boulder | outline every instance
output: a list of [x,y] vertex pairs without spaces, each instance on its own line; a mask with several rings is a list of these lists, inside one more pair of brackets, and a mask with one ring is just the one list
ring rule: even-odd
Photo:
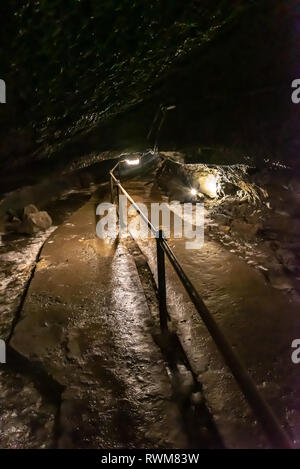
[[263,221],[261,211],[254,211],[254,212],[246,216],[246,221],[249,223],[254,224],[258,224],[263,225]]
[[247,223],[244,220],[238,219],[232,221],[231,227],[233,231],[234,231],[241,237],[248,240],[252,239],[256,236],[258,232],[262,227],[262,225],[258,223],[254,224]]
[[228,216],[224,214],[220,213],[216,213],[214,216],[214,218],[215,222],[221,225],[226,225],[230,224],[231,218]]
[[46,211],[37,211],[39,212],[29,213],[18,228],[18,232],[32,235],[37,233],[40,231],[44,231],[48,229],[52,224],[52,219]]
[[219,185],[220,185],[220,192],[225,196],[229,195],[227,196],[235,195],[239,188],[234,184],[226,181],[222,181]]
[[230,231],[230,226],[228,225],[219,225],[219,230],[223,232],[227,232]]
[[37,207],[35,205],[31,204],[30,204],[26,206],[25,206],[23,210],[23,219],[24,219],[29,216],[29,215],[33,213],[37,213],[39,211]]
[[18,228],[21,224],[22,223],[20,219],[18,217],[14,216],[5,218],[3,228],[4,232],[18,232]]
[[249,204],[247,203],[238,203],[234,202],[233,205],[234,208],[233,211],[236,217],[242,218],[247,216],[251,210],[251,208]]
[[278,259],[283,265],[285,268],[291,272],[296,273],[298,269],[297,260],[295,255],[289,250],[283,248],[279,248],[276,252],[276,255]]

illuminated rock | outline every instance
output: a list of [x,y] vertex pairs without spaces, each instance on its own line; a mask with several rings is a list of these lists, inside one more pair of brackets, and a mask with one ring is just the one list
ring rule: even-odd
[[32,213],[37,213],[39,211],[37,207],[35,205],[31,204],[30,204],[25,207],[24,208],[23,213],[23,217],[24,219]]
[[200,192],[201,192],[211,198],[215,198],[217,195],[217,179],[215,175],[211,173],[207,173],[209,174],[200,175],[198,178],[199,188]]

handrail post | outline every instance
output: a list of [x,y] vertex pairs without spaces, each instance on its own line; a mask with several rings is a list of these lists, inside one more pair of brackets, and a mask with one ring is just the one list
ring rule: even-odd
[[156,240],[157,250],[157,269],[158,291],[159,307],[160,321],[161,331],[166,332],[168,328],[168,322],[167,324],[168,317],[166,299],[166,286],[165,263],[165,256],[164,251],[161,245],[163,238],[163,231],[159,230],[157,234]]
[[[119,210],[119,196],[120,194],[119,185],[116,186],[117,192],[117,206]],[[118,176],[118,182],[120,185],[120,165],[117,166]]]
[[120,220],[120,202],[119,197],[120,193],[119,186],[119,179],[118,182],[115,184],[116,188],[116,193],[117,191],[116,198],[116,209],[118,217],[117,237],[119,240],[120,234],[120,225],[121,227]]
[[116,191],[117,203],[117,207],[119,207],[119,195],[120,193],[118,184],[116,184]]
[[113,179],[111,174],[110,177],[110,188],[111,202],[113,205],[114,201],[114,193],[113,195],[114,188],[114,184]]

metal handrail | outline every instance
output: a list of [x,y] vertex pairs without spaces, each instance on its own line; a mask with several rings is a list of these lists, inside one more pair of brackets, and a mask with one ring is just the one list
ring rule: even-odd
[[282,427],[277,417],[267,402],[258,390],[253,380],[239,358],[235,353],[210,312],[182,268],[176,256],[163,235],[163,231],[156,229],[132,198],[123,187],[120,182],[113,173],[117,165],[110,172],[111,179],[112,201],[113,204],[113,187],[114,185],[123,193],[152,232],[156,236],[157,254],[157,271],[160,324],[163,332],[167,332],[168,314],[166,300],[166,286],[165,263],[164,253],[166,255],[184,287],[201,318],[218,348],[226,363],[236,380],[240,388],[262,426],[271,443],[275,448],[282,449],[292,449],[294,448],[288,436]]

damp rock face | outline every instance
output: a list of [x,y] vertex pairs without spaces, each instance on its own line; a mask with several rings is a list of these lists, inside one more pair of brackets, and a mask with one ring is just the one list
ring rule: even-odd
[[206,198],[209,200],[220,199],[227,196],[231,196],[238,200],[253,203],[257,203],[265,196],[261,190],[251,179],[249,172],[249,167],[243,164],[222,166],[220,165],[211,165],[200,163],[187,165],[169,158],[164,158],[158,168],[156,174],[156,180],[160,188],[170,193],[175,190],[187,191],[194,188]]
[[32,212],[25,216],[23,221],[18,228],[18,232],[26,234],[33,235],[41,231],[45,231],[50,228],[52,224],[52,220],[49,214],[45,211],[38,211],[36,212]]
[[174,160],[170,159],[163,160],[156,173],[156,179],[160,187],[164,190],[166,190],[173,200],[178,200],[181,202],[188,202],[192,201],[191,188],[195,189],[201,197],[215,198],[217,195],[217,172],[213,169],[209,168],[205,165],[197,165],[197,171],[195,171],[194,165],[187,165],[181,164]]

